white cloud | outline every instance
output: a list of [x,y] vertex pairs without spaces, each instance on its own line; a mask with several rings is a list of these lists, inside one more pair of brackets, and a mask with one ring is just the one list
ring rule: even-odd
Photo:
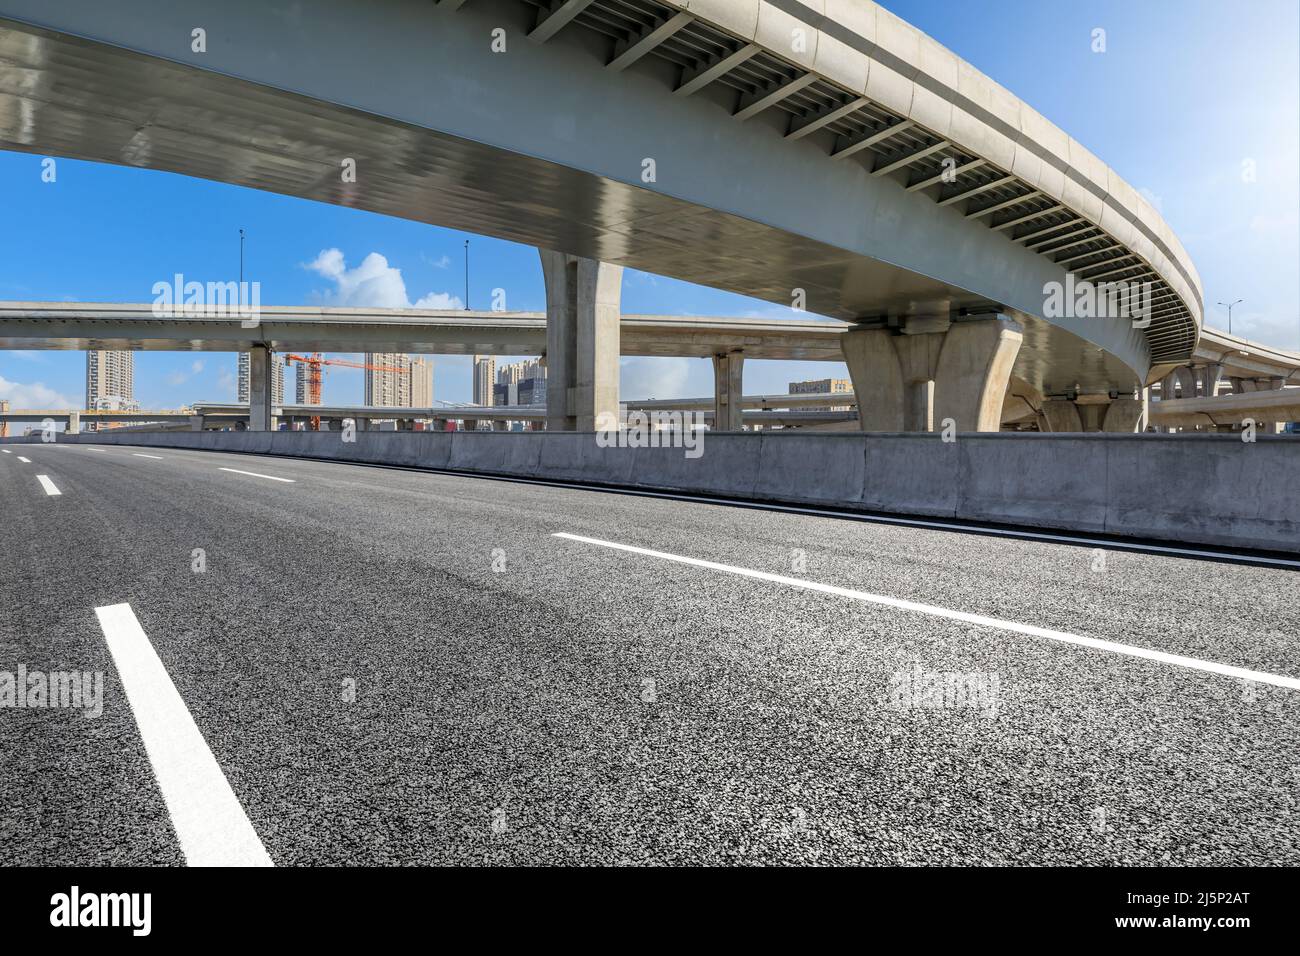
[[688,385],[692,364],[690,359],[680,358],[631,357],[622,359],[620,363],[620,395],[627,399],[669,398],[692,397]]
[[1144,198],[1159,212],[1163,215],[1163,199],[1148,187],[1141,187],[1136,191]]
[[0,375],[0,399],[8,400],[12,410],[21,409],[57,409],[80,408],[80,404],[39,382],[27,384],[9,381]]
[[460,299],[447,293],[429,293],[417,301],[413,307],[418,309],[441,310],[454,310],[462,308],[462,303]]
[[446,293],[429,293],[414,304],[410,301],[401,270],[390,265],[385,256],[376,252],[369,253],[356,268],[349,269],[342,252],[335,248],[320,251],[315,261],[303,266],[334,282],[335,288],[321,295],[322,301],[327,305],[362,308],[366,307],[404,309],[415,308],[440,309],[462,309],[461,299]]
[[237,396],[237,381],[235,376],[228,368],[224,368],[218,373],[217,384],[222,393],[221,397],[231,400],[235,400]]

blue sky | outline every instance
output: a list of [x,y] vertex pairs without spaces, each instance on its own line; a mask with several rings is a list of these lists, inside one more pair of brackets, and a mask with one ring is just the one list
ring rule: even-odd
[[[926,32],[1018,95],[1089,148],[1156,204],[1189,251],[1204,281],[1208,324],[1226,328],[1226,311],[1213,303],[1242,299],[1233,314],[1233,331],[1279,346],[1300,349],[1300,6],[1292,0],[1246,0],[1230,7],[1207,0],[1157,0],[1067,3],[1063,0],[887,0],[883,5]],[[471,239],[471,306],[487,308],[492,288],[506,289],[508,309],[540,310],[545,306],[538,257],[530,247],[348,209],[156,172],[58,160],[56,183],[41,182],[41,156],[0,152],[0,204],[7,227],[0,231],[0,300],[151,301],[151,285],[178,272],[201,279],[233,277],[238,270],[238,229],[248,231],[245,275],[261,282],[262,304],[460,305],[464,297],[463,242]],[[136,357],[136,397],[146,408],[234,398],[233,353],[140,353]],[[19,407],[80,405],[84,394],[84,358],[80,352],[0,352],[0,395]],[[625,312],[774,316],[789,313],[777,306],[656,276],[628,272],[623,283]],[[624,359],[623,394],[628,397],[710,394],[711,372],[703,360]],[[844,374],[843,367],[819,363],[748,362],[745,369],[745,392],[785,392],[788,380]],[[468,359],[439,356],[435,361],[435,397],[456,401],[469,400]],[[326,375],[327,401],[360,402],[362,372],[335,369]],[[1091,51],[1093,29],[1106,30],[1106,53]],[[1247,163],[1256,171],[1252,182],[1242,175]]]

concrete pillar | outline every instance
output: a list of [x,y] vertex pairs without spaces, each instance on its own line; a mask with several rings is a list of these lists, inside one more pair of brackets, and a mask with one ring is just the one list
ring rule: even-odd
[[955,322],[945,337],[934,380],[934,421],[936,426],[948,417],[954,420],[957,431],[995,432],[1000,430],[1002,409],[1011,375],[1023,338],[1023,333],[1019,323],[1005,317],[993,316]]
[[1102,423],[1101,430],[1108,433],[1133,433],[1140,430],[1144,421],[1144,402],[1140,399],[1128,397],[1113,399],[1106,408]]
[[354,417],[354,424],[356,431],[360,432],[370,430],[370,419],[366,417]]
[[1084,431],[1078,409],[1073,402],[1067,399],[1046,399],[1041,408],[1043,419],[1044,431],[1055,433],[1075,433]]
[[1042,407],[1041,431],[1060,433],[1084,433],[1088,432],[1131,433],[1138,431],[1144,420],[1144,403],[1142,399],[1131,397],[1109,399],[1104,396],[1081,396],[1078,401],[1062,398],[1044,400]]
[[264,346],[253,346],[249,353],[249,431],[271,431],[271,397],[270,350]]
[[998,314],[951,321],[945,317],[915,317],[907,319],[901,329],[852,329],[841,337],[842,347],[858,399],[860,428],[864,431],[933,431],[950,417],[959,431],[998,431],[1011,372],[1022,341],[1022,331],[1017,323]]
[[80,434],[80,415],[78,410],[70,410],[65,431],[65,435],[75,435]]
[[189,418],[190,431],[200,432],[204,430],[204,416],[200,415],[191,415]]
[[619,375],[622,267],[550,250],[539,249],[546,289],[547,309],[547,429],[566,431],[595,431],[597,418],[604,414],[617,417],[619,401]]
[[741,400],[743,395],[743,365],[744,359],[742,350],[735,350],[730,352],[713,355],[714,383],[715,388],[714,429],[718,431],[743,431],[743,412]]
[[508,421],[504,420],[493,420],[491,423],[491,427],[493,431],[508,431]]

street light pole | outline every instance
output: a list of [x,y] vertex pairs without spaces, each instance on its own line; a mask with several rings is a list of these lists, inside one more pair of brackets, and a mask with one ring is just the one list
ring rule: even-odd
[[1228,309],[1228,328],[1229,334],[1232,334],[1232,307],[1240,303],[1245,300],[1239,299],[1231,303],[1218,302],[1217,305],[1224,306]]
[[243,306],[243,299],[244,261],[245,229],[239,228],[240,246],[239,277],[239,288],[240,305]]
[[465,309],[467,312],[470,308],[469,293],[469,241],[467,238],[464,242],[465,285]]

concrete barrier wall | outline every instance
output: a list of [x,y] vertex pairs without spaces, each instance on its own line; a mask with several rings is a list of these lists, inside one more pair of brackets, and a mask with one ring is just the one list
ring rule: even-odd
[[409,432],[356,432],[355,442],[343,442],[341,432],[167,432],[60,436],[60,441],[202,449],[381,464],[707,495],[1169,540],[1186,543],[1300,552],[1300,440],[1270,435],[1245,444],[1236,435],[970,434],[946,444],[937,435],[775,432],[707,434],[700,458],[687,458],[682,448],[601,448],[591,433]]

